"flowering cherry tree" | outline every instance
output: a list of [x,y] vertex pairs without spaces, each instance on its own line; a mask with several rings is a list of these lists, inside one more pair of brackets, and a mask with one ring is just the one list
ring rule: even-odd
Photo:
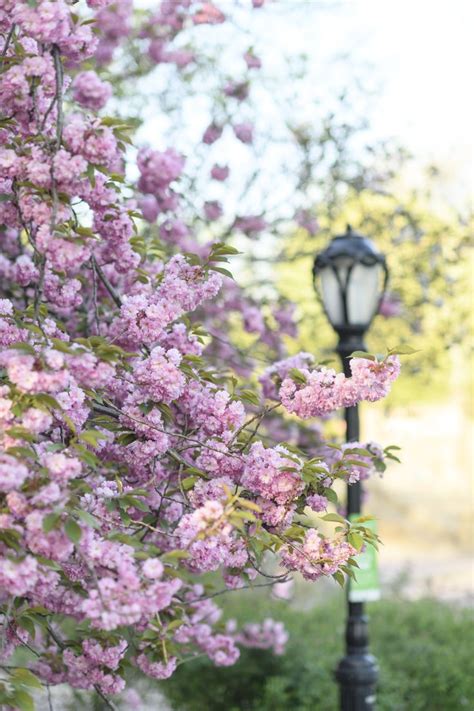
[[[180,187],[185,160],[176,147],[160,150],[142,145],[136,155],[131,148],[131,126],[118,116],[102,113],[114,93],[101,71],[133,33],[155,62],[186,66],[197,58],[188,50],[174,48],[174,40],[183,27],[222,24],[226,16],[212,3],[164,0],[153,15],[139,16],[139,24],[132,23],[132,0],[88,0],[87,5],[65,0],[0,0],[3,69],[0,79],[1,138],[0,327],[0,601],[2,606],[0,703],[19,709],[33,708],[29,687],[66,683],[75,688],[93,690],[112,708],[130,664],[151,678],[168,678],[180,664],[202,653],[221,666],[237,661],[239,644],[282,651],[286,635],[277,621],[240,628],[219,623],[220,611],[213,598],[227,589],[269,584],[265,571],[267,554],[276,554],[282,573],[269,582],[285,580],[292,570],[311,580],[331,575],[341,582],[351,573],[358,548],[376,541],[362,521],[350,522],[334,512],[322,516],[338,524],[332,537],[323,536],[310,512],[323,513],[338,500],[333,488],[335,480],[354,482],[383,467],[384,451],[357,442],[339,448],[319,442],[309,459],[300,448],[274,442],[275,433],[300,419],[326,416],[339,408],[384,398],[399,372],[398,356],[353,358],[350,378],[318,364],[306,353],[272,363],[260,375],[260,387],[247,388],[237,358],[221,329],[229,310],[243,310],[249,332],[260,332],[279,353],[283,347],[263,325],[262,307],[232,283],[225,265],[237,250],[224,240],[199,242],[179,215],[187,192]],[[231,229],[257,234],[265,224],[262,216],[240,216]],[[273,315],[283,331],[293,329],[290,304]],[[239,142],[252,142],[252,125],[241,121],[232,127]],[[211,123],[203,136],[204,146],[218,139],[223,126]],[[229,168],[215,163],[211,178],[225,182]],[[259,440],[259,428],[273,421],[273,439]],[[245,96],[246,86],[227,86],[228,97]],[[258,58],[250,51],[245,58],[249,70],[259,68]],[[207,203],[209,220],[220,207]],[[128,178],[131,161],[138,180]],[[159,219],[159,235],[149,229]],[[214,572],[212,584],[202,575]]]

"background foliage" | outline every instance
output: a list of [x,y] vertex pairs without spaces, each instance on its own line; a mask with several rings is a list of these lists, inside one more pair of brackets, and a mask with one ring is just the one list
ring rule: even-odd
[[[173,678],[163,683],[161,688],[177,711],[223,711],[286,711],[290,709],[297,711],[333,711],[337,706],[337,690],[332,673],[342,653],[343,625],[343,595],[322,603],[310,611],[293,610],[285,604],[252,597],[252,612],[261,619],[269,615],[282,619],[290,632],[290,640],[285,654],[279,657],[262,650],[243,650],[240,660],[233,668],[215,669],[206,660],[196,660],[180,668]],[[379,711],[457,711],[471,708],[474,703],[474,666],[472,658],[473,620],[470,610],[451,608],[430,598],[412,602],[397,598],[370,605],[372,649],[381,666],[378,705]],[[242,620],[248,617],[249,596],[242,596],[227,601],[226,612]]]

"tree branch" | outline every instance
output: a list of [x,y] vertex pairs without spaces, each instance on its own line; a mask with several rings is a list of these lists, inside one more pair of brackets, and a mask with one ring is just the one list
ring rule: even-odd
[[97,262],[96,257],[92,255],[91,260],[93,268],[117,306],[121,308],[122,304],[122,300],[114,288],[111,284],[103,271]]

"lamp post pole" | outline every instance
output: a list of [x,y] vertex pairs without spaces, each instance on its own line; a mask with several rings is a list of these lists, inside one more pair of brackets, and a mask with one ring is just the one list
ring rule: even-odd
[[[347,615],[345,636],[346,654],[340,661],[335,674],[340,687],[340,711],[371,711],[375,709],[376,693],[376,686],[378,678],[378,665],[374,656],[369,653],[368,619],[365,613],[363,602],[351,602],[349,588],[347,606]],[[356,350],[366,350],[363,340],[363,330],[357,334],[340,331],[337,351],[341,359],[344,373],[348,378],[350,374],[349,355]],[[362,483],[359,481],[347,486],[347,517],[360,514],[362,506]],[[358,405],[345,409],[346,434],[346,442],[356,441],[360,440],[360,433]]]
[[[334,237],[326,248],[316,256],[313,268],[314,285],[320,297],[327,317],[339,338],[337,349],[346,376],[351,377],[349,357],[354,351],[365,351],[364,337],[376,313],[387,284],[388,272],[385,258],[368,238],[353,231],[349,224],[345,233]],[[336,678],[340,686],[340,711],[374,711],[375,707],[378,667],[376,659],[369,653],[368,623],[360,593],[351,597],[351,581],[349,580],[347,601],[348,609],[346,627],[346,654],[340,661],[335,673]],[[347,518],[361,513],[362,495],[362,486],[360,481],[347,487]],[[360,440],[358,406],[346,408],[345,414],[347,442]]]

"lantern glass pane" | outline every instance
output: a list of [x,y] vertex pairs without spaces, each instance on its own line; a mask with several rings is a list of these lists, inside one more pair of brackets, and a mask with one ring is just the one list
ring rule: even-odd
[[347,293],[348,319],[350,325],[364,325],[368,326],[372,320],[377,310],[382,289],[383,269],[382,265],[376,264],[369,266],[358,263],[353,266],[348,283]]
[[[342,295],[340,286],[335,273],[332,267],[326,267],[320,271],[321,289],[321,294],[323,303],[327,314],[330,321],[333,326],[341,326],[345,324],[345,320]],[[345,274],[340,273],[340,277],[345,279]],[[345,268],[344,272],[348,271]]]

